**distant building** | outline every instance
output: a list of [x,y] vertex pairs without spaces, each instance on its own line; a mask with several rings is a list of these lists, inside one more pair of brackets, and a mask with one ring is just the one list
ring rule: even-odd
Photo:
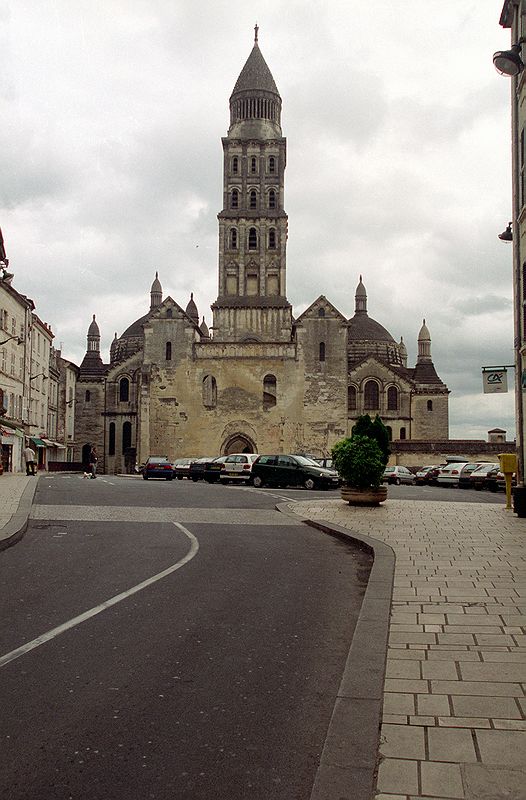
[[157,273],[150,290],[150,309],[112,341],[109,364],[104,364],[100,354],[100,331],[94,315],[89,327],[86,350],[76,386],[75,421],[75,460],[86,460],[91,444],[97,447],[103,471],[125,473],[152,454],[170,457],[212,455],[236,452],[303,452],[326,455],[337,440],[348,434],[361,413],[380,414],[394,439],[448,439],[448,389],[438,376],[431,357],[431,339],[425,320],[419,333],[417,364],[408,368],[406,346],[368,315],[366,290],[361,277],[355,293],[355,314],[349,320],[322,294],[295,320],[286,293],[286,251],[288,219],[284,206],[286,143],[281,127],[281,98],[271,73],[259,49],[256,30],[255,44],[230,96],[230,127],[223,143],[223,208],[219,213],[218,297],[212,305],[213,323],[210,332],[191,297],[185,308],[163,292]]

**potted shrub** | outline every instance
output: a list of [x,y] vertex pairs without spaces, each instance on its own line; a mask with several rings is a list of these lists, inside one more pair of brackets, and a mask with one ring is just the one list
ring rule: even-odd
[[341,477],[343,482],[341,491],[343,499],[351,504],[370,505],[377,505],[387,498],[387,487],[382,484],[383,473],[385,468],[384,455],[379,445],[375,439],[355,433],[350,437],[337,442],[332,451],[334,465]]

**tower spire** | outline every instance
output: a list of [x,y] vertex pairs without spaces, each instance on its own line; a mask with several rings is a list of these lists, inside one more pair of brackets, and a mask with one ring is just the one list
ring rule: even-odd
[[254,28],[255,35],[254,40],[254,44],[257,44],[258,42],[258,35],[259,27],[257,23],[257,21]]

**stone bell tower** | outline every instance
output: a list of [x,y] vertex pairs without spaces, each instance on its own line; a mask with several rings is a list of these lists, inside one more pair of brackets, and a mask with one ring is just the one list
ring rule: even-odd
[[239,76],[230,99],[230,125],[227,136],[222,139],[224,155],[223,209],[219,214],[219,276],[218,297],[212,308],[214,316],[214,341],[291,341],[292,309],[286,298],[286,247],[288,218],[284,208],[284,175],[286,163],[286,142],[281,129],[281,99],[272,75],[260,51],[257,25],[253,48]]

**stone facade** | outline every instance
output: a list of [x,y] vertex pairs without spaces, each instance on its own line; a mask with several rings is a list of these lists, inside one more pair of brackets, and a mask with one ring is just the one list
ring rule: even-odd
[[230,128],[224,140],[223,209],[218,213],[219,238],[218,296],[213,305],[213,336],[200,317],[192,296],[185,309],[170,296],[164,297],[157,273],[150,291],[150,310],[111,343],[110,364],[103,364],[100,354],[100,332],[94,317],[88,331],[88,346],[76,386],[76,460],[81,460],[92,443],[98,448],[100,469],[111,473],[130,471],[150,455],[183,456],[210,456],[235,452],[309,452],[320,456],[329,454],[334,443],[349,433],[359,413],[381,414],[395,439],[421,436],[448,439],[448,390],[436,374],[431,358],[429,333],[424,322],[419,337],[419,356],[415,368],[408,368],[404,341],[396,342],[384,327],[368,316],[366,291],[361,278],[356,292],[354,316],[349,320],[322,294],[295,320],[286,293],[286,250],[288,219],[284,207],[286,141],[281,132],[281,98],[256,41],[230,98]]

